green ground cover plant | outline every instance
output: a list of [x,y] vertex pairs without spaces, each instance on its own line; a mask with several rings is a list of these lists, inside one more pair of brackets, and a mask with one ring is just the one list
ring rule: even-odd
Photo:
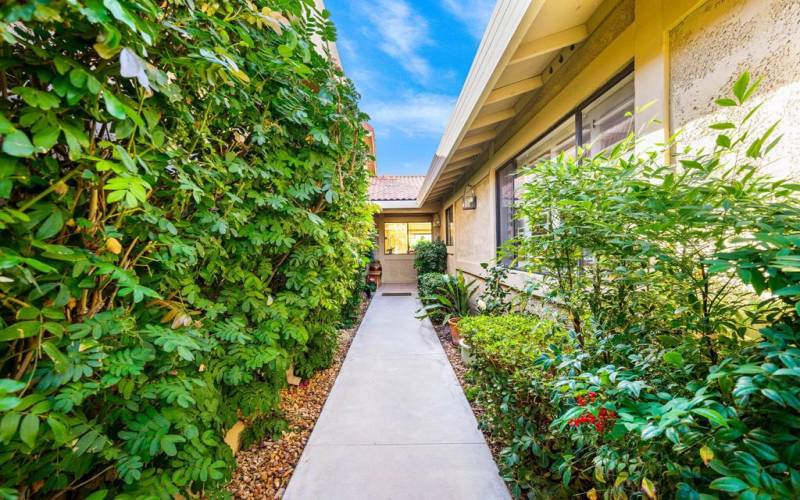
[[0,497],[57,497],[175,498],[219,494],[235,463],[222,435],[238,419],[257,421],[262,433],[281,426],[275,411],[290,363],[307,375],[330,360],[341,308],[356,291],[372,224],[364,162],[368,155],[355,90],[337,67],[313,48],[312,37],[333,41],[336,32],[329,20],[306,0],[192,2],[136,0],[6,1],[0,8],[0,136]]
[[[800,493],[800,215],[800,184],[770,177],[761,169],[765,156],[776,143],[773,126],[758,136],[748,130],[757,106],[738,122],[713,124],[716,144],[705,151],[682,146],[679,137],[670,145],[675,163],[665,165],[663,148],[637,152],[634,138],[596,156],[559,156],[530,166],[519,210],[540,229],[518,239],[514,250],[526,269],[541,276],[538,294],[546,307],[541,320],[554,320],[568,328],[570,344],[549,346],[534,364],[516,361],[513,370],[483,369],[481,360],[471,372],[475,387],[472,394],[486,404],[485,426],[498,432],[504,446],[500,468],[516,497],[566,498],[578,494],[593,498],[796,498]],[[743,107],[758,86],[745,73],[718,105],[730,108]]]

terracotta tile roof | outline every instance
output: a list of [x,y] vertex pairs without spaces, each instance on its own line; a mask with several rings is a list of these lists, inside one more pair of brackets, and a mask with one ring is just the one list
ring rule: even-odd
[[401,176],[383,175],[381,176],[375,176],[370,179],[369,196],[371,201],[406,200],[415,200],[426,176]]

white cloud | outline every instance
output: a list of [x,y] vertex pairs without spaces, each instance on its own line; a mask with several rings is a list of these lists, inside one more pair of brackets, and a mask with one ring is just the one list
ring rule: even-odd
[[371,117],[370,123],[375,127],[377,133],[382,136],[397,132],[410,136],[428,136],[437,137],[442,134],[455,104],[456,98],[452,96],[430,93],[409,93],[404,94],[394,101],[386,101],[366,102],[362,103],[365,110]]
[[425,18],[415,11],[403,0],[378,0],[360,3],[361,11],[377,31],[378,45],[381,50],[394,59],[417,80],[424,82],[428,81],[432,74],[432,69],[429,63],[419,52],[422,47],[431,43],[428,24]]
[[443,6],[460,21],[462,22],[470,34],[477,39],[481,38],[487,25],[495,4],[495,0],[442,0]]

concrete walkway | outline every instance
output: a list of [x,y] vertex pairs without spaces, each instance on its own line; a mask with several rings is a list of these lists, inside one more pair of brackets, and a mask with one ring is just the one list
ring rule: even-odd
[[456,377],[429,321],[415,319],[414,315],[418,305],[416,298],[407,296],[383,296],[381,292],[398,291],[397,287],[384,286],[374,297],[287,489],[284,500],[384,499],[489,500],[510,498]]

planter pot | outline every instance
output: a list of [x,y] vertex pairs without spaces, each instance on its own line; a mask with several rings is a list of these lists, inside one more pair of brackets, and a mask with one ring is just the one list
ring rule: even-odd
[[451,339],[454,344],[458,345],[461,339],[460,334],[458,327],[458,323],[461,318],[452,318],[448,320],[448,324],[450,331]]
[[473,364],[474,359],[473,355],[471,351],[471,347],[466,343],[464,339],[461,339],[459,342],[460,354],[465,366],[469,366]]

